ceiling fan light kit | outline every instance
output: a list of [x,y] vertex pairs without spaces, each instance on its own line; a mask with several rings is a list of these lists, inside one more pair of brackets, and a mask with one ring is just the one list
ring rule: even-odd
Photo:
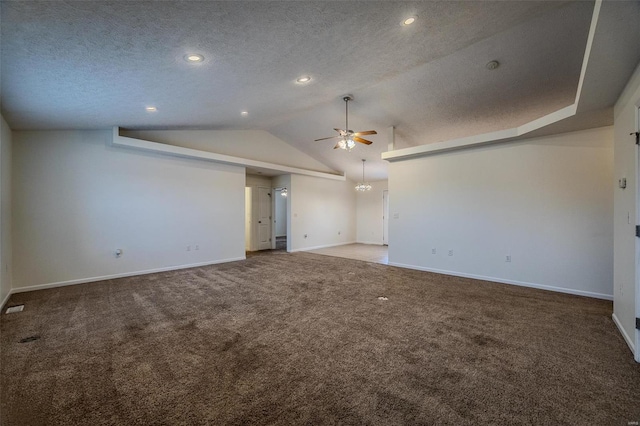
[[340,135],[317,139],[314,141],[319,141],[337,138],[340,139],[334,147],[335,150],[339,148],[345,150],[350,151],[356,146],[356,142],[368,145],[372,144],[371,141],[361,138],[360,136],[377,134],[376,130],[371,130],[359,132],[354,132],[348,128],[348,102],[353,100],[353,95],[347,95],[342,98],[345,102],[345,130],[334,128]]
[[355,141],[351,138],[344,138],[340,140],[339,141],[337,145],[337,146],[342,149],[346,150],[351,151],[352,148],[355,147]]

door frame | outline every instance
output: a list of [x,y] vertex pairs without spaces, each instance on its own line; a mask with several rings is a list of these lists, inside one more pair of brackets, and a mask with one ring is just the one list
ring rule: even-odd
[[[273,240],[272,236],[273,232],[273,226],[272,222],[273,218],[273,192],[271,187],[259,185],[255,187],[254,196],[252,201],[253,207],[252,215],[253,227],[252,227],[255,245],[255,251],[266,250],[272,248]],[[260,234],[259,225],[261,224],[260,215],[260,196],[263,189],[269,198],[268,218],[266,219],[266,223],[270,228],[268,232],[269,238],[269,247],[261,248],[259,238]]]
[[388,236],[389,230],[389,193],[388,189],[382,190],[383,194],[383,231],[382,235],[383,235],[382,241],[383,245],[387,245],[388,247],[389,241],[389,234]]
[[[635,357],[636,362],[640,362],[640,330],[638,322],[640,321],[640,238],[636,237],[635,239],[636,247],[636,262],[635,267],[636,289],[635,293],[636,298],[635,302],[636,312],[635,347]],[[636,148],[636,162],[635,166],[636,184],[636,227],[640,222],[640,149]],[[636,103],[635,125],[636,129],[636,132],[640,132],[640,98]]]
[[[271,232],[272,244],[272,249],[276,248],[277,229],[276,224],[276,205],[278,197],[282,197],[282,189],[286,189],[288,194],[289,190],[285,187],[272,187],[272,210],[271,214],[272,218],[272,228]],[[285,229],[287,240],[287,246],[286,250],[289,251],[289,231],[290,227],[289,202],[289,195],[285,197],[284,213],[285,217]]]

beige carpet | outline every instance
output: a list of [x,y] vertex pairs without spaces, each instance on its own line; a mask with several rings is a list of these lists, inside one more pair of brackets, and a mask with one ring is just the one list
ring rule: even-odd
[[[1,315],[1,425],[153,425],[342,424],[365,425],[623,425],[640,420],[640,370],[611,320],[611,302],[395,268],[377,264],[312,254],[275,252],[250,256],[246,261],[13,295],[8,305],[26,303],[24,313]],[[35,336],[40,338],[20,344],[20,340]]]

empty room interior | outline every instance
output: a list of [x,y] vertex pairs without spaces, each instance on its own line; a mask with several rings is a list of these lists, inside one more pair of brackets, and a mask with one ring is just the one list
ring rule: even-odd
[[89,1],[1,0],[0,5],[0,304],[0,425],[285,425],[300,424],[405,425],[637,425],[640,419],[640,1]]

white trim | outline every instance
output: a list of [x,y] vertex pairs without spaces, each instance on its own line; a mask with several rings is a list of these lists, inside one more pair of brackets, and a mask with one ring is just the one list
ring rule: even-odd
[[632,99],[635,94],[635,89],[640,83],[640,65],[639,63],[629,80],[626,84],[620,96],[616,102],[614,106],[614,123],[618,118],[620,113],[624,111],[625,107],[630,103],[634,104],[636,107],[640,107],[640,99]]
[[0,305],[0,310],[1,312],[4,308],[10,297],[13,292],[14,291],[10,290]]
[[612,318],[619,331],[622,335],[625,341],[629,347],[632,353],[635,355],[635,347],[632,341],[632,340],[623,327],[616,315],[613,312],[612,317]]
[[237,157],[171,145],[122,136],[120,134],[120,128],[116,126],[113,129],[111,144],[113,146],[130,148],[183,158],[195,159],[245,167],[250,167],[285,173],[297,174],[334,180],[342,181],[346,181],[346,174],[335,174],[304,169]]
[[383,246],[384,244],[380,242],[376,242],[362,241],[356,241],[356,244],[363,244],[372,245]]
[[212,261],[190,264],[166,267],[140,271],[116,274],[94,277],[84,278],[66,281],[57,282],[21,287],[12,289],[10,294],[26,292],[65,286],[94,282],[112,279],[128,277],[183,269],[237,261],[247,259],[243,256],[241,257],[224,259]]
[[381,159],[391,161],[399,161],[422,156],[479,146],[522,139],[529,133],[575,115],[579,107],[583,83],[587,71],[589,59],[597,26],[602,0],[596,0],[594,7],[590,28],[583,58],[581,71],[574,103],[517,127],[435,143],[395,150],[382,153]]
[[352,244],[356,244],[356,242],[354,241],[349,241],[351,242],[347,242],[332,244],[325,245],[296,249],[290,251],[293,252],[298,252],[309,251],[318,249],[334,247],[339,246]]
[[581,71],[576,95],[574,103],[576,106],[579,102],[585,77],[588,64],[598,21],[602,2],[602,0],[597,0],[595,3],[586,46],[585,53],[584,53]]
[[390,161],[394,161],[405,160],[411,158],[456,150],[498,143],[502,143],[516,140],[535,130],[542,128],[575,115],[577,108],[577,104],[573,104],[568,106],[515,128],[503,130],[451,140],[412,147],[382,153],[381,158]]
[[471,274],[457,272],[404,264],[392,262],[389,262],[388,265],[404,268],[441,274],[461,277],[506,284],[508,284],[545,290],[576,295],[612,301],[613,299],[613,295],[605,294],[573,289],[519,281],[502,279],[498,278]]

